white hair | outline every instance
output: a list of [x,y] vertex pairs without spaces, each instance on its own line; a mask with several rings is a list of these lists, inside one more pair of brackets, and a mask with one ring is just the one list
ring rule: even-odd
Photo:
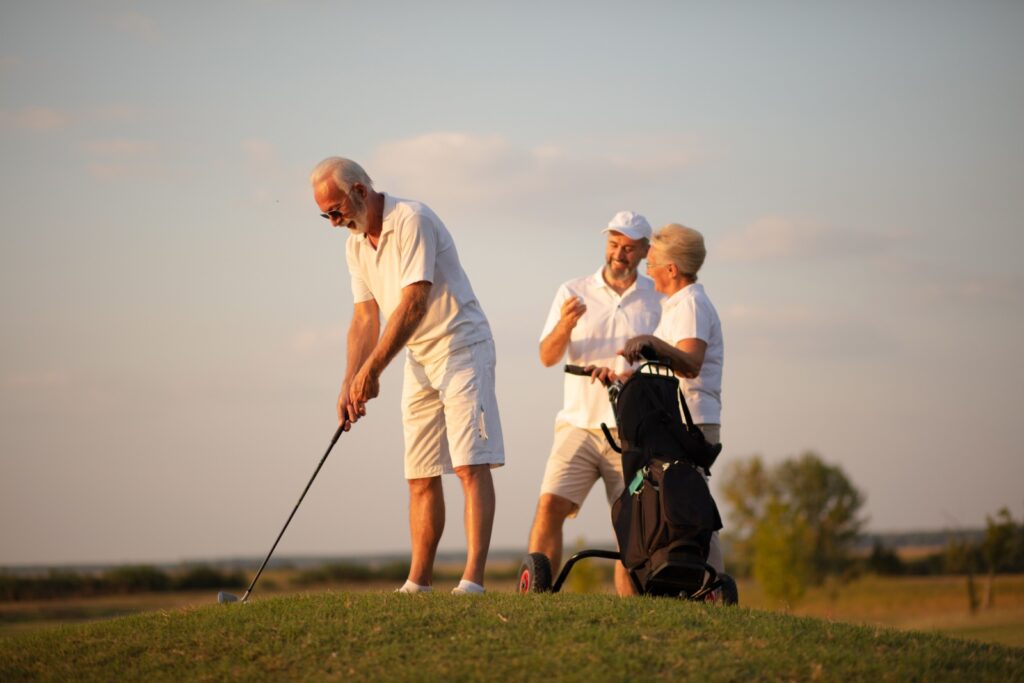
[[670,262],[676,265],[682,275],[696,281],[698,272],[702,266],[706,256],[706,250],[703,236],[699,231],[677,224],[668,224],[657,231],[652,238],[652,247],[657,249]]
[[334,156],[326,158],[315,167],[310,176],[310,183],[315,186],[326,178],[332,179],[336,186],[347,194],[353,185],[358,183],[363,185],[369,190],[373,190],[373,184],[371,179],[364,169],[357,163],[348,159]]

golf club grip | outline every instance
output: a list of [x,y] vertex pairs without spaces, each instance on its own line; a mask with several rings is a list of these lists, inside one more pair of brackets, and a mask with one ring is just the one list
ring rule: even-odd
[[582,366],[566,364],[564,367],[564,372],[567,374],[582,376],[590,376],[590,373],[586,371],[584,367]]

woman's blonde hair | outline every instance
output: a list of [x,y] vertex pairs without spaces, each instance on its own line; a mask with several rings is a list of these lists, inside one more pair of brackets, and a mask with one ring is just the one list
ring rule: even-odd
[[703,235],[699,231],[678,224],[672,223],[662,227],[654,234],[651,243],[652,248],[657,249],[667,260],[675,265],[682,275],[696,281],[698,272],[704,263],[706,252]]

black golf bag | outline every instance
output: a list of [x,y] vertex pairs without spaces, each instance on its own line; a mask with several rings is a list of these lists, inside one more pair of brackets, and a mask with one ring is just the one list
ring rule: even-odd
[[621,453],[626,488],[612,507],[612,519],[623,562],[639,592],[652,595],[692,595],[716,580],[716,574],[707,561],[712,533],[722,528],[721,518],[704,477],[721,451],[721,444],[710,445],[693,421],[679,387],[679,381],[668,366],[658,362],[647,362],[615,392],[614,386],[610,391],[621,444],[616,444],[608,429],[603,425],[606,437],[614,449]]

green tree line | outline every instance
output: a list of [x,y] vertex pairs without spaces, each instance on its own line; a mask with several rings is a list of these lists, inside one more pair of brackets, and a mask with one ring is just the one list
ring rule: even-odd
[[829,465],[816,453],[809,452],[769,467],[759,455],[731,463],[725,470],[724,497],[729,509],[728,538],[731,543],[730,565],[737,574],[752,574],[769,596],[789,605],[796,604],[809,585],[820,585],[828,579],[847,577],[854,564],[851,553],[865,522],[861,512],[865,498],[838,466]]
[[0,573],[0,601],[44,600],[71,597],[154,592],[237,588],[245,585],[245,577],[240,571],[223,571],[212,567],[201,565],[174,572],[167,572],[151,565],[130,565],[117,567],[98,573],[52,569],[40,576],[20,576],[7,572]]
[[[729,544],[729,571],[735,575],[754,577],[768,596],[790,606],[796,604],[809,586],[830,585],[833,589],[862,572],[890,575],[923,574],[967,574],[970,606],[975,610],[979,604],[993,605],[994,577],[999,572],[1024,571],[1024,524],[1017,522],[1006,507],[986,519],[985,533],[979,541],[956,538],[942,551],[906,562],[877,539],[869,555],[860,557],[855,551],[866,521],[862,513],[865,497],[840,467],[826,463],[817,453],[807,452],[770,466],[759,455],[730,463],[723,471],[723,489],[727,515],[726,539]],[[974,577],[984,572],[987,577],[983,597]]]

